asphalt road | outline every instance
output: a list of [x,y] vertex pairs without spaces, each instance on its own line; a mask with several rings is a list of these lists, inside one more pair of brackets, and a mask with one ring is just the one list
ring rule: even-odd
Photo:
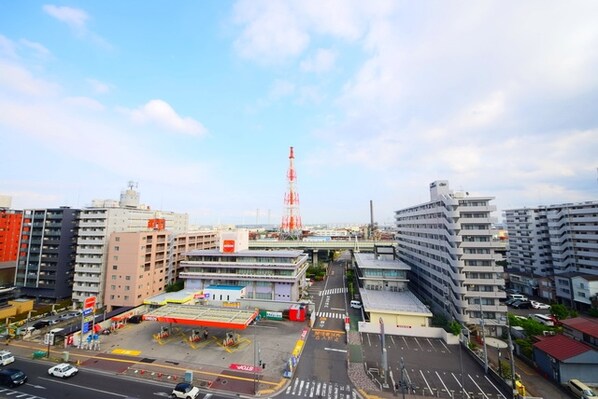
[[313,398],[325,398],[346,399],[358,397],[348,377],[346,363],[347,355],[346,334],[344,328],[344,319],[347,314],[347,305],[344,277],[344,270],[340,263],[334,262],[329,267],[328,277],[322,282],[315,283],[310,289],[316,301],[316,320],[300,359],[299,365],[287,389],[276,397],[283,398]]
[[[75,398],[98,399],[125,399],[158,397],[170,397],[170,393],[174,384],[162,384],[128,378],[107,373],[101,373],[96,371],[81,369],[77,375],[67,379],[61,379],[47,375],[48,368],[55,363],[34,361],[18,357],[15,362],[9,366],[23,370],[28,376],[28,382],[20,387],[12,388],[0,387],[0,398],[39,399],[62,399]],[[212,395],[208,398],[216,399],[225,398],[225,396]],[[204,398],[207,393],[203,393],[200,397]]]

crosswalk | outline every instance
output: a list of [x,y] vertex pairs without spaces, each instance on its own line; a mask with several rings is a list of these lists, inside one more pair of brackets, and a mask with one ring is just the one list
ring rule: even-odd
[[348,291],[347,287],[344,287],[340,288],[335,288],[323,290],[319,292],[319,296],[329,295],[338,294],[343,294],[347,292],[349,292]]
[[350,385],[339,384],[337,383],[315,381],[311,380],[307,381],[302,379],[295,379],[287,388],[285,392],[288,395],[306,398],[314,398],[341,399],[356,399],[357,395]]
[[344,319],[346,316],[346,314],[344,313],[324,312],[316,312],[316,317],[323,317],[337,319]]

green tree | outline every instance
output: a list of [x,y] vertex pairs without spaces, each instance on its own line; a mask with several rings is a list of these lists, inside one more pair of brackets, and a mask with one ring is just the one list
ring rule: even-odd
[[559,304],[552,304],[551,307],[551,311],[559,320],[566,319],[569,315],[569,310],[565,305]]

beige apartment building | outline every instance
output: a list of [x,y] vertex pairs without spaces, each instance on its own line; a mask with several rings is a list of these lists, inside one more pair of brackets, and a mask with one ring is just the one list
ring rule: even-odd
[[121,307],[133,307],[141,305],[146,298],[162,293],[167,285],[176,281],[179,262],[188,251],[196,249],[213,249],[218,246],[217,233],[213,231],[205,231],[176,234],[172,232],[163,230],[148,230],[137,232],[118,232],[112,233],[109,240],[106,273],[104,301],[108,311]]

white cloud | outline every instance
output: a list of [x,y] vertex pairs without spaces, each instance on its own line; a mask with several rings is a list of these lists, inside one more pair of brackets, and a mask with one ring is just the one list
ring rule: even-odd
[[291,82],[284,80],[276,80],[272,85],[270,89],[268,97],[273,100],[288,96],[295,92],[295,85]]
[[13,58],[13,59],[17,57],[16,51],[16,47],[14,42],[6,37],[0,34],[0,56],[9,58]]
[[29,71],[14,64],[0,61],[0,87],[11,91],[13,94],[35,96],[36,97],[49,95],[57,92],[59,87],[56,84],[39,79],[31,75]]
[[334,66],[336,59],[336,54],[334,51],[327,49],[318,49],[314,55],[304,60],[300,63],[300,67],[303,71],[308,72],[314,72],[318,73],[330,71]]
[[95,111],[103,111],[105,108],[103,104],[96,100],[88,97],[69,97],[65,99],[65,103],[79,107]]
[[49,15],[60,21],[65,23],[71,28],[77,31],[81,32],[86,30],[86,23],[88,19],[88,16],[86,12],[82,10],[70,7],[64,6],[59,6],[47,4],[43,6],[43,10]]
[[105,94],[111,91],[111,87],[109,84],[99,81],[98,80],[89,78],[87,81],[90,85],[95,93],[101,94]]
[[208,132],[203,125],[192,118],[179,116],[176,112],[166,101],[155,99],[134,110],[126,111],[134,122],[143,124],[156,123],[162,127],[169,130],[197,136],[206,134]]
[[49,58],[51,56],[51,52],[45,47],[41,44],[36,42],[30,41],[26,39],[21,39],[20,42],[23,45],[31,49],[35,52],[36,56],[43,59]]
[[309,37],[298,23],[292,8],[285,2],[256,1],[241,1],[235,5],[234,16],[235,22],[245,25],[243,31],[234,43],[236,51],[243,57],[252,59],[263,63],[278,62],[286,58],[300,54],[309,45]]

